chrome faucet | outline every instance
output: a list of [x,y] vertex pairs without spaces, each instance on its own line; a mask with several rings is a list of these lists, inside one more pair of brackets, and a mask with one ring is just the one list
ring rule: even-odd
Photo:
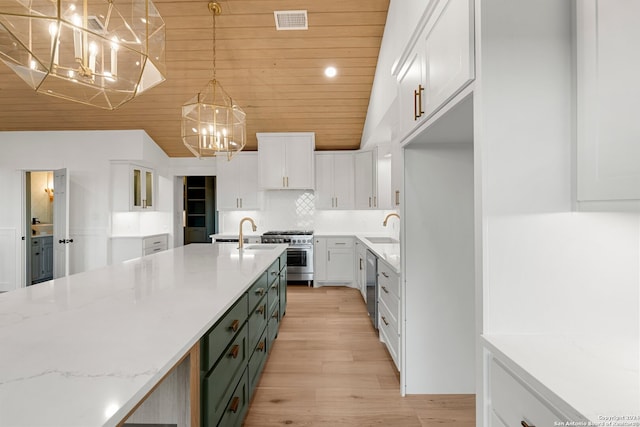
[[255,232],[257,229],[257,227],[253,219],[249,217],[245,217],[243,218],[242,218],[239,224],[239,244],[238,249],[242,250],[243,248],[244,241],[243,234],[243,230],[242,226],[245,221],[249,221],[250,222],[252,226],[252,230]]
[[383,222],[383,226],[387,226],[388,219],[393,216],[394,216],[400,219],[400,216],[396,213],[389,213],[385,218]]

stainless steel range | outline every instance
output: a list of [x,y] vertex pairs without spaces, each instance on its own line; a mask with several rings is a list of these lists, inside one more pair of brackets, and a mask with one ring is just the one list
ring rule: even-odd
[[293,230],[289,231],[271,231],[264,233],[261,237],[262,243],[287,243],[289,246],[287,250],[287,281],[306,281],[310,285],[313,280],[313,231],[308,231]]

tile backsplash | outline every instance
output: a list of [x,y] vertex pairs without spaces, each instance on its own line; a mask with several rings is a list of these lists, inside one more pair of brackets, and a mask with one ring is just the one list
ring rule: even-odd
[[[219,232],[227,234],[237,234],[239,221],[246,216],[252,217],[258,226],[257,235],[272,230],[312,230],[318,233],[329,233],[334,232],[355,233],[372,232],[395,236],[399,236],[399,227],[397,221],[390,221],[389,227],[383,227],[382,222],[386,214],[392,211],[374,210],[315,210],[314,192],[305,191],[285,190],[287,191],[270,191],[264,192],[263,209],[259,211],[219,211]],[[246,228],[243,232],[250,233],[250,229]]]

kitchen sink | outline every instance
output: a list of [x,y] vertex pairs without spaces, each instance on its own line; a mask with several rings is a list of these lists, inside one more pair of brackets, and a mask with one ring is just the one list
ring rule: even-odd
[[270,250],[275,248],[277,246],[273,245],[255,244],[254,245],[244,246],[244,249],[251,250]]
[[365,239],[374,244],[393,244],[398,243],[400,242],[396,239],[391,237],[365,237]]

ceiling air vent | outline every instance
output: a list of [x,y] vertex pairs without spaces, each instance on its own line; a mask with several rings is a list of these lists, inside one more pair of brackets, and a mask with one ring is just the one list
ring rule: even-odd
[[307,10],[295,10],[293,11],[274,11],[275,21],[277,30],[308,30]]
[[88,16],[87,19],[87,28],[95,33],[97,33],[101,34],[105,33],[105,29],[103,24],[98,17],[94,16]]

